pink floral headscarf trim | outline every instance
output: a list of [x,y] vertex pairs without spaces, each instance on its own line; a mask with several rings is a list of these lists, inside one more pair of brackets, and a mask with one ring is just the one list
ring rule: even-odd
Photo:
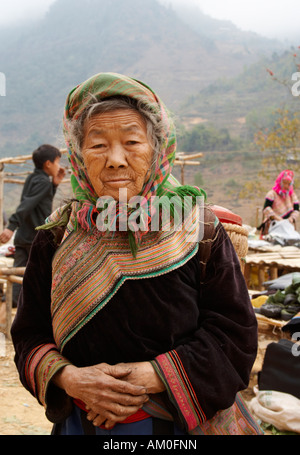
[[[290,196],[292,195],[294,191],[293,187],[294,179],[294,172],[290,170],[283,170],[278,176],[275,182],[275,184],[273,188],[274,191],[281,196],[286,196],[287,194]],[[283,179],[288,180],[291,182],[289,189],[290,190],[284,190],[282,187],[282,181]]]

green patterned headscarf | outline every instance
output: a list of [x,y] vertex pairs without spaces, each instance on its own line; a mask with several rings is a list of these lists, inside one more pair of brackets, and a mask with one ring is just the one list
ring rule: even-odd
[[[162,122],[163,138],[161,149],[151,175],[144,185],[140,195],[146,203],[145,207],[152,196],[164,196],[171,197],[178,194],[182,198],[186,195],[198,196],[205,195],[204,191],[188,186],[181,186],[171,174],[172,167],[175,159],[176,143],[176,137],[174,124],[165,106],[151,88],[139,81],[123,75],[112,73],[101,73],[96,75],[74,88],[67,97],[64,118],[64,132],[72,174],[71,181],[75,198],[79,201],[71,215],[75,220],[74,226],[79,224],[83,229],[90,230],[94,223],[97,201],[98,197],[91,183],[84,164],[82,155],[80,150],[76,150],[69,130],[72,120],[78,119],[91,103],[91,96],[98,101],[112,97],[121,95],[141,101],[153,111],[160,114]],[[134,251],[140,242],[141,236],[148,232],[150,228],[151,216],[148,212],[148,226],[141,232],[132,232],[128,230],[129,240]]]

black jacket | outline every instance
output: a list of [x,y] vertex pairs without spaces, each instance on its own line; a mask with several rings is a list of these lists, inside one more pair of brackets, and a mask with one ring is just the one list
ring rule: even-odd
[[[199,282],[202,258],[202,249],[182,266],[172,271],[153,277],[129,278],[125,280],[120,276],[122,284],[106,305],[89,315],[80,329],[69,333],[70,338],[63,350],[62,355],[76,366],[84,367],[104,362],[112,365],[121,362],[155,361],[160,354],[170,352],[179,359],[178,376],[188,378],[188,390],[197,397],[196,410],[199,405],[208,420],[220,409],[226,409],[233,403],[237,391],[245,389],[248,385],[251,369],[256,356],[257,342],[257,322],[236,253],[223,227],[219,224],[206,268],[204,284]],[[42,345],[55,344],[51,313],[52,259],[57,247],[50,230],[41,230],[35,238],[25,274],[17,312],[11,331],[16,353],[15,361],[24,387],[37,394],[40,389],[42,378],[36,373],[29,379],[31,368],[37,370],[42,363],[42,354],[35,354]],[[62,421],[68,409],[67,399],[61,390],[53,386],[47,393],[47,417],[54,422]],[[173,415],[177,420],[177,411],[172,408]],[[35,355],[41,355],[35,365]],[[36,390],[29,388],[34,381]],[[80,313],[80,301],[76,309]],[[171,401],[165,400],[171,407]],[[49,369],[55,366],[48,364]],[[80,262],[76,260],[76,268]]]
[[34,172],[28,176],[25,182],[21,197],[20,203],[15,213],[9,218],[9,222],[7,228],[13,231],[17,230],[15,236],[14,243],[16,246],[31,245],[32,242],[37,232],[36,232],[35,228],[40,225],[44,224],[46,218],[51,214],[53,199],[57,188],[52,182],[47,174],[43,170],[35,168]]

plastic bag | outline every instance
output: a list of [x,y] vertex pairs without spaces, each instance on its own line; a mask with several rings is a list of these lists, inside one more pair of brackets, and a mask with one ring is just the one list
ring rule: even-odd
[[268,235],[271,239],[282,245],[291,245],[295,243],[300,242],[300,233],[295,230],[294,225],[287,220],[277,221],[273,220],[270,225]]
[[253,388],[256,395],[249,403],[248,406],[251,412],[265,423],[270,423],[279,430],[293,431],[294,432],[300,433],[300,400],[296,397],[289,394],[276,391],[271,391],[267,390],[259,391],[258,388]]

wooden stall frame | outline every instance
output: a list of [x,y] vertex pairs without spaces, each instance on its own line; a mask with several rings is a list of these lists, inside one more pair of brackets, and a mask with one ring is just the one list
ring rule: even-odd
[[12,314],[13,300],[12,287],[14,283],[22,284],[23,280],[23,276],[25,272],[25,267],[7,267],[5,268],[0,268],[0,277],[6,281],[5,305],[6,307],[6,315],[5,334],[8,339],[11,339],[10,332],[12,321]]

